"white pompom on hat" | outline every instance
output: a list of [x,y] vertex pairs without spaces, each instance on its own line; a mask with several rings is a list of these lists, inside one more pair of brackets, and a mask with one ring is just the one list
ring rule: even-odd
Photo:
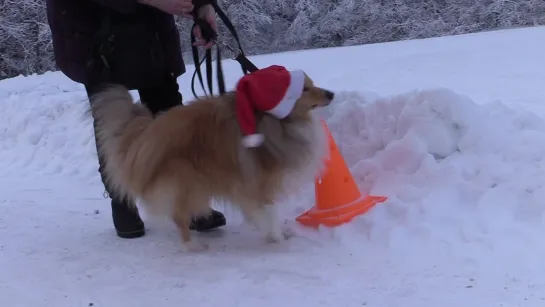
[[266,112],[280,119],[284,118],[290,114],[297,100],[301,97],[304,87],[305,75],[302,70],[288,71],[284,66],[273,65],[243,76],[239,81],[236,87],[236,115],[243,134],[243,138],[242,142],[245,147],[256,147],[261,145],[264,140],[264,136],[256,133],[257,125],[255,115],[255,111]]

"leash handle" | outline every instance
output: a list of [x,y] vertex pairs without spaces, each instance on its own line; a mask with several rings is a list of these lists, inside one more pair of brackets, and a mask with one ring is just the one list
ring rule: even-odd
[[[221,56],[220,49],[217,43],[218,34],[207,21],[198,16],[198,12],[201,7],[205,5],[212,5],[216,13],[226,26],[233,36],[238,46],[238,50],[234,59],[240,64],[243,74],[245,74],[259,70],[245,55],[239,39],[238,34],[233,25],[223,10],[219,6],[216,0],[192,0],[194,7],[192,14],[194,21],[190,36],[192,46],[191,46],[195,68],[195,71],[192,77],[191,84],[191,89],[195,98],[199,99],[194,89],[195,77],[197,76],[204,92],[208,96],[204,87],[203,77],[200,68],[201,64],[206,61],[206,71],[209,94],[211,97],[213,94],[212,77],[212,53],[210,49],[206,50],[204,58],[199,61],[198,51],[197,47],[192,45],[196,40],[193,29],[197,26],[200,27],[202,37],[207,43],[211,41],[216,42],[216,47],[217,74],[216,72],[220,96],[225,93],[225,86],[221,61]],[[234,51],[229,45],[225,44],[226,47],[232,51]]]
[[217,37],[217,32],[212,28],[208,22],[203,19],[196,16],[197,14],[195,11],[193,14],[195,24],[200,27],[202,37],[206,42],[207,43],[211,41],[216,41]]
[[217,5],[216,1],[212,0],[193,0],[192,2],[194,6],[192,13],[193,18],[196,25],[200,27],[202,37],[207,43],[211,41],[216,41],[217,37],[217,33],[206,20],[203,19],[198,16],[199,9],[206,5],[211,4],[215,8]]

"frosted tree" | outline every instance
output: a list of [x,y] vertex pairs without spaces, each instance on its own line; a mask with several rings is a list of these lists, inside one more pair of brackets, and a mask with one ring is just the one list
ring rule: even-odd
[[[545,25],[545,1],[541,0],[266,0],[219,0],[220,5],[230,18],[237,29],[246,53],[251,55],[285,51],[382,42],[477,32],[488,30],[541,25]],[[51,36],[45,14],[45,0],[0,0],[0,79],[15,76],[21,74],[42,73],[49,70],[55,70],[51,42]],[[192,23],[188,20],[177,18],[184,58],[188,64],[192,62],[189,37]],[[220,21],[220,48],[225,44],[235,48],[234,40]],[[222,54],[229,55],[226,49]]]
[[54,65],[51,42],[51,36],[45,13],[45,0],[3,0],[0,4],[0,78],[10,77],[20,74],[24,74],[41,73],[45,71],[54,69]]

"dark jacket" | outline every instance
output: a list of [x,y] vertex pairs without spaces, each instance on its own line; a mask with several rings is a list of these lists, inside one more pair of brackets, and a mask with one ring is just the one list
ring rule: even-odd
[[[57,67],[72,80],[88,85],[107,81],[123,84],[131,89],[152,86],[156,80],[167,74],[177,77],[185,72],[184,63],[181,54],[179,34],[175,25],[173,16],[151,7],[137,3],[137,0],[46,0],[48,22],[51,28],[54,51]],[[106,58],[110,68],[104,75],[106,67],[100,55],[105,53],[98,50],[105,38],[112,34],[111,51]],[[111,16],[111,22],[105,37],[97,37],[102,26],[103,16]]]

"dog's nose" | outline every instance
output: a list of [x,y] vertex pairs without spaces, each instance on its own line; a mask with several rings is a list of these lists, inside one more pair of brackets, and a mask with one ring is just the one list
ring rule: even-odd
[[333,100],[334,98],[334,93],[330,91],[326,90],[325,91],[325,97],[329,100]]

